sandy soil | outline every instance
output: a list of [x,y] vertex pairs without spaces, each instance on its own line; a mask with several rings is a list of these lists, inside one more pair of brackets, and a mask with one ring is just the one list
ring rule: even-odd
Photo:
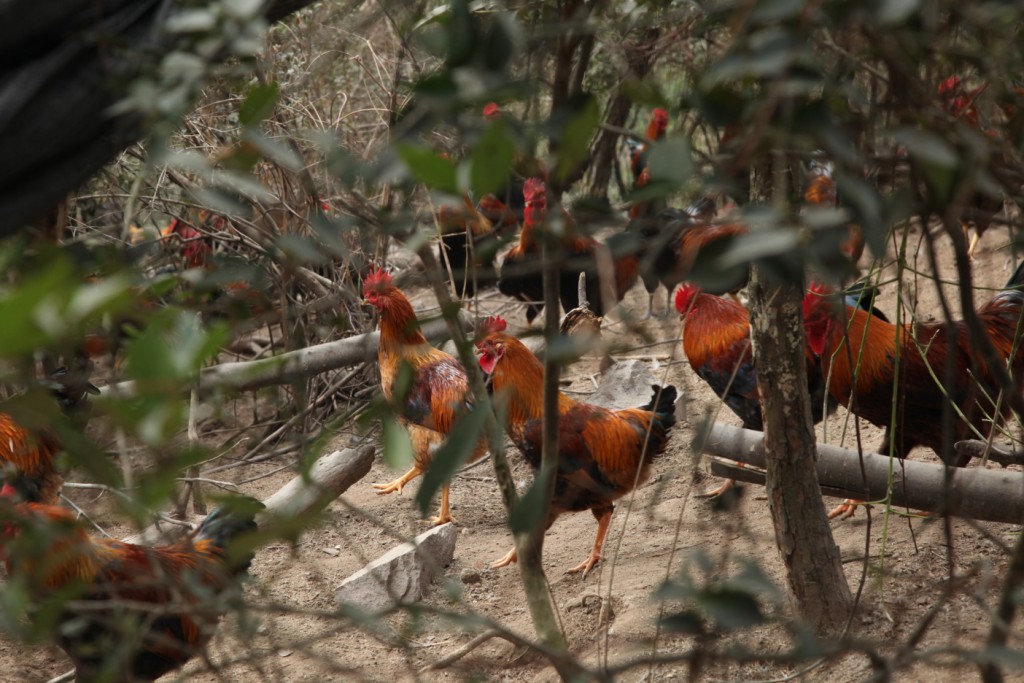
[[[189,681],[371,681],[440,680],[555,681],[547,663],[499,638],[487,642],[449,669],[418,675],[417,670],[463,645],[482,629],[424,614],[396,613],[371,626],[335,614],[334,590],[347,575],[396,544],[395,535],[409,535],[423,529],[412,503],[416,483],[402,496],[377,496],[369,483],[389,481],[397,475],[378,460],[371,474],[328,509],[322,525],[307,532],[294,544],[279,542],[259,551],[247,590],[251,609],[245,616],[225,619],[210,649],[210,663],[194,661],[185,670]],[[719,511],[695,494],[714,484],[690,450],[695,428],[718,402],[680,357],[679,322],[675,315],[643,323],[646,334],[659,343],[618,355],[644,359],[656,374],[679,387],[687,400],[667,453],[655,465],[652,478],[617,507],[601,568],[585,580],[561,572],[586,557],[597,525],[590,514],[563,516],[547,535],[544,560],[552,594],[572,651],[588,666],[614,665],[650,652],[682,654],[694,646],[693,638],[657,631],[658,615],[674,605],[656,601],[652,594],[668,577],[691,576],[699,583],[734,575],[741,562],[753,561],[781,588],[785,581],[762,488],[748,485],[735,510]],[[862,509],[852,520],[832,522],[852,588],[864,587],[850,633],[871,642],[885,655],[891,655],[939,600],[950,562],[964,581],[962,589],[935,610],[934,621],[917,646],[921,661],[894,674],[897,681],[956,681],[977,676],[975,667],[953,664],[944,649],[977,647],[988,632],[986,612],[994,603],[1007,562],[1006,549],[1020,532],[1016,526],[952,521],[952,557],[941,521],[888,515],[876,506],[868,516]],[[487,570],[488,563],[508,551],[512,540],[489,462],[459,476],[452,487],[453,510],[461,530],[454,560],[425,605],[483,616],[527,637],[533,633],[517,568]],[[0,680],[44,681],[70,668],[66,659],[55,647],[0,641]],[[976,258],[976,286],[998,287],[1012,272],[1005,230],[994,229],[984,236]],[[707,662],[703,680],[774,680],[798,671],[798,667],[762,662],[741,663]],[[266,497],[293,476],[278,463],[267,463],[230,471],[236,482],[270,474],[243,487],[251,496]],[[793,635],[776,621],[734,637],[752,651],[775,655],[792,647]],[[871,674],[869,658],[855,653],[808,671],[806,678],[831,681],[861,681]],[[687,663],[630,669],[619,680],[682,680],[688,677]],[[566,371],[570,392],[592,393],[598,362],[587,359]],[[935,290],[923,279],[912,303],[920,317],[935,316],[939,310]],[[523,322],[521,310],[494,293],[485,293],[481,306],[487,312],[503,311],[514,325]],[[840,439],[847,416],[843,409],[826,424],[828,441],[850,445],[851,438]],[[518,485],[525,487],[531,475],[518,453],[510,452]],[[612,320],[604,333],[632,344],[640,339]],[[647,294],[637,285],[624,305],[643,312]],[[895,310],[896,287],[886,286],[879,305],[887,314]],[[329,450],[347,445],[356,435],[348,426],[331,440]],[[864,444],[875,447],[881,431],[864,424]],[[698,551],[712,560],[706,574],[693,559]],[[764,605],[772,617],[786,615],[785,599],[780,606]],[[733,414],[723,410],[716,419],[739,425]],[[951,273],[951,255],[945,253],[941,265],[946,276]],[[919,230],[909,235],[912,250],[920,240]],[[935,459],[930,452],[918,451],[914,459]],[[116,531],[116,519],[98,517]],[[925,270],[926,258],[921,251],[916,264]],[[429,303],[421,292],[416,305]],[[884,277],[896,273],[890,262]]]

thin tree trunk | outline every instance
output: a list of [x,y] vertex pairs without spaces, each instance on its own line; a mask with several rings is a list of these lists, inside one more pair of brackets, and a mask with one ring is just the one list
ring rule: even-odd
[[762,403],[766,457],[766,489],[778,547],[785,566],[791,596],[799,614],[822,633],[838,633],[848,618],[853,605],[852,596],[842,567],[839,550],[832,537],[815,469],[815,444],[807,386],[801,313],[802,290],[798,286],[767,283],[759,269],[754,268],[750,284],[751,334]]

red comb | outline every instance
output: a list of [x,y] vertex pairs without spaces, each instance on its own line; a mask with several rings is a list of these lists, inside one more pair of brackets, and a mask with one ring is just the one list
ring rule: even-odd
[[700,293],[700,289],[697,285],[686,283],[681,286],[677,291],[675,297],[675,306],[677,311],[681,314],[686,313],[689,308],[694,297]]
[[525,181],[523,192],[524,198],[528,200],[534,199],[544,195],[546,191],[546,187],[544,181],[539,178],[530,178]]
[[504,332],[507,327],[506,321],[499,316],[493,315],[485,319],[481,329],[482,334],[485,336],[496,333]]
[[653,110],[653,119],[659,122],[667,123],[668,117],[668,113],[666,109],[661,108],[657,108]]
[[483,108],[482,112],[484,117],[488,119],[497,116],[501,114],[501,110],[499,105],[495,102],[488,102]]
[[17,497],[17,493],[15,489],[8,483],[5,481],[0,489],[0,497]]
[[937,91],[939,95],[944,95],[959,88],[962,80],[957,76],[953,75],[942,81],[938,86]]

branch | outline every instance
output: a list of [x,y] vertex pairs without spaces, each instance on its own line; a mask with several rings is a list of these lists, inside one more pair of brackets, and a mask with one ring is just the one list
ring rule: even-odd
[[[373,445],[365,445],[357,448],[349,448],[323,456],[314,463],[307,475],[298,475],[262,502],[266,508],[261,512],[262,519],[269,521],[284,518],[296,518],[318,512],[360,480],[370,471],[374,457]],[[154,544],[164,539],[168,534],[155,524],[124,540],[129,543],[142,544]],[[181,533],[181,527],[175,527]]]
[[[249,391],[269,386],[285,384],[326,372],[363,363],[376,361],[379,342],[379,332],[375,331],[344,339],[312,346],[261,360],[226,363],[201,369],[199,385],[201,394],[208,394],[215,390]],[[449,339],[449,331],[444,320],[433,320],[424,324],[422,328],[424,335],[433,342]],[[132,380],[100,388],[103,395],[130,396],[136,394],[136,383]],[[458,321],[462,329],[473,329],[473,321],[467,313],[459,312]]]
[[[905,460],[895,464],[892,485],[892,504],[925,511],[947,510],[949,514],[986,521],[1020,524],[1024,517],[1024,473],[973,468],[969,469]],[[826,444],[818,444],[816,469],[823,490],[830,495],[875,500],[885,499],[890,485],[890,458],[884,455],[865,453],[859,457],[855,451]],[[739,462],[764,468],[765,464],[763,437],[762,433],[714,423],[704,446],[704,452]],[[948,500],[942,501],[947,473],[949,477]],[[740,469],[728,475],[740,479],[748,479]],[[863,457],[863,477],[860,461]]]

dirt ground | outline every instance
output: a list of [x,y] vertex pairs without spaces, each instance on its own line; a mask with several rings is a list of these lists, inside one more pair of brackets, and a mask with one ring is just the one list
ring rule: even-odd
[[[377,496],[369,484],[389,481],[397,476],[378,459],[370,475],[328,508],[323,525],[306,532],[294,546],[281,542],[259,550],[246,591],[251,607],[245,618],[227,617],[210,647],[209,662],[192,661],[182,677],[197,681],[397,681],[418,680],[555,681],[552,669],[529,652],[498,638],[488,641],[448,669],[421,674],[417,671],[470,641],[483,628],[470,629],[430,615],[395,614],[372,626],[336,616],[335,590],[345,577],[396,544],[394,532],[406,536],[424,529],[412,503],[417,482],[401,496]],[[644,359],[656,376],[676,385],[686,398],[667,453],[655,465],[651,479],[618,504],[606,546],[605,561],[586,581],[562,571],[585,558],[597,526],[586,512],[562,517],[547,535],[544,562],[559,617],[574,654],[588,667],[612,666],[649,653],[682,654],[694,647],[693,637],[658,632],[658,616],[673,605],[657,601],[652,593],[668,578],[687,574],[706,580],[693,557],[696,550],[713,560],[709,579],[733,575],[743,560],[755,561],[780,589],[786,585],[762,488],[748,485],[734,510],[719,511],[695,494],[716,483],[690,450],[695,428],[717,399],[681,359],[678,315],[642,323],[652,341],[615,357]],[[920,661],[894,673],[895,681],[959,681],[978,677],[974,666],[953,664],[950,648],[977,648],[987,634],[989,619],[1018,526],[952,521],[952,560],[942,521],[889,515],[877,505],[869,515],[861,508],[853,519],[831,524],[852,588],[864,587],[850,634],[873,643],[880,653],[891,657],[934,605],[934,620],[916,646]],[[452,502],[460,533],[453,561],[425,604],[480,615],[528,638],[534,634],[517,568],[490,570],[487,565],[510,549],[511,538],[490,462],[461,474],[452,485]],[[62,652],[50,646],[32,646],[0,640],[0,680],[45,681],[70,668]],[[976,287],[997,287],[1012,271],[1005,229],[992,228],[982,240],[975,262]],[[755,660],[745,663],[707,661],[701,680],[780,680],[801,668]],[[795,636],[778,622],[743,632],[732,641],[768,657],[792,648]],[[806,671],[805,680],[860,681],[872,675],[869,658],[856,653]],[[269,474],[241,488],[259,499],[270,495],[293,475],[272,462],[229,471],[237,482]],[[687,662],[629,669],[619,681],[669,681],[689,678]],[[598,361],[589,359],[567,369],[568,390],[582,397],[594,390]],[[483,312],[502,312],[514,326],[523,324],[522,310],[491,291],[480,297]],[[938,316],[935,289],[924,279],[910,303],[921,317]],[[842,409],[827,422],[824,440],[850,446],[851,438],[840,439],[847,415]],[[948,602],[939,603],[950,560],[965,584]],[[518,485],[524,489],[532,475],[513,448],[509,453]],[[613,313],[606,322],[605,334],[635,344],[640,337],[626,334]],[[639,284],[624,302],[628,309],[643,312],[647,296]],[[896,309],[896,287],[885,286],[878,306],[889,315]],[[327,450],[343,447],[358,435],[348,426],[335,436]],[[875,448],[881,430],[863,425],[865,448]],[[952,275],[952,256],[947,249],[940,262],[946,278]],[[716,419],[739,425],[737,418],[724,409]],[[882,280],[894,276],[890,249]],[[927,271],[922,250],[909,261]],[[419,309],[431,303],[423,292],[414,299]],[[117,532],[117,523],[100,515],[97,520]],[[908,242],[913,250],[922,237],[915,229]],[[914,459],[935,460],[930,452],[918,450]],[[784,600],[780,608],[766,607],[778,617],[787,611]],[[665,305],[665,291],[660,290],[656,310]]]

